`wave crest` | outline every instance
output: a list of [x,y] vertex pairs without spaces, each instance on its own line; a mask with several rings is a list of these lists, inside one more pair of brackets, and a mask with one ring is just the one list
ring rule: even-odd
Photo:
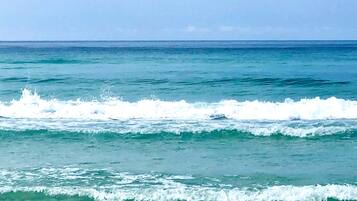
[[219,120],[229,119],[234,120],[313,120],[336,119],[357,119],[357,101],[340,99],[333,97],[326,99],[321,99],[318,97],[311,99],[302,99],[298,101],[287,99],[283,102],[249,101],[240,102],[236,100],[223,100],[215,103],[199,102],[190,103],[184,100],[178,101],[167,101],[146,99],[135,102],[128,102],[115,98],[111,98],[101,101],[94,100],[90,101],[75,100],[63,101],[55,99],[46,100],[42,98],[35,92],[25,89],[23,89],[21,99],[8,102],[0,102],[0,116],[8,118],[34,118],[39,119],[43,118],[56,119],[71,119],[116,120],[138,119],[157,120],[168,119],[175,120],[218,120],[215,117],[222,117],[218,119]]

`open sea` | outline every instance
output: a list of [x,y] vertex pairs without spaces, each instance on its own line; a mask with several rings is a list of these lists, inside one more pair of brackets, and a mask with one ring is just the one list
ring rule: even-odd
[[232,201],[237,200],[260,201],[287,200],[291,201],[312,200],[357,200],[357,41],[135,41],[74,42],[0,42],[0,201],[25,201],[167,201]]

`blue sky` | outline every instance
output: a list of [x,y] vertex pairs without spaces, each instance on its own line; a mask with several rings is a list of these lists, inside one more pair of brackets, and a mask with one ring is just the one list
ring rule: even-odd
[[1,0],[0,7],[0,40],[171,40],[175,39],[180,40],[224,40],[235,39],[239,40],[256,39],[357,39],[357,0],[212,0]]

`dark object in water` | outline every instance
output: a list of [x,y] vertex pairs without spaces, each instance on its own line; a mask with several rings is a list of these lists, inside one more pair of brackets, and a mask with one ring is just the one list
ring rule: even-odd
[[211,119],[212,120],[220,120],[229,119],[223,114],[213,114],[209,116]]

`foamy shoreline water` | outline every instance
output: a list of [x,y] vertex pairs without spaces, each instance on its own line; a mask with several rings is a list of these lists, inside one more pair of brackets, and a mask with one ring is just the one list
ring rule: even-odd
[[[349,184],[302,185],[304,186],[283,185],[240,187],[234,187],[216,178],[206,178],[206,182],[200,185],[190,184],[197,180],[204,180],[205,178],[196,178],[192,176],[178,175],[144,174],[132,174],[125,172],[117,172],[103,169],[101,170],[66,167],[61,169],[55,168],[45,168],[23,171],[16,171],[12,170],[4,171],[0,171],[1,184],[0,191],[0,199],[2,194],[11,193],[15,196],[26,196],[26,193],[38,193],[37,197],[49,199],[58,195],[69,196],[76,196],[85,197],[100,201],[106,200],[110,201],[133,200],[138,200],[142,201],[151,200],[183,200],[187,201],[204,200],[220,201],[227,200],[237,201],[244,200],[288,200],[292,201],[309,200],[323,201],[331,198],[341,200],[352,200],[357,199],[357,186]],[[21,181],[25,186],[14,187],[8,184]],[[48,179],[48,186],[41,186],[42,179]],[[91,183],[102,182],[103,186],[90,186]],[[221,183],[221,186],[216,186],[210,182]]]
[[[1,194],[9,193],[18,194],[27,192],[42,193],[37,196],[43,199],[52,199],[59,195],[68,196],[67,199],[75,199],[71,196],[79,196],[85,198],[85,197],[93,199],[97,201],[123,201],[127,200],[150,201],[174,201],[178,200],[193,201],[199,200],[216,201],[224,201],[228,200],[233,201],[271,201],[278,200],[301,201],[307,201],[311,200],[320,201],[326,201],[330,199],[343,200],[357,200],[357,187],[352,185],[316,185],[314,186],[277,186],[269,187],[260,191],[254,191],[239,189],[219,189],[200,187],[190,187],[162,188],[143,188],[125,189],[112,187],[115,189],[113,190],[98,190],[89,188],[75,187],[27,187],[22,188],[2,187],[0,189]],[[27,196],[25,194],[21,196]]]

